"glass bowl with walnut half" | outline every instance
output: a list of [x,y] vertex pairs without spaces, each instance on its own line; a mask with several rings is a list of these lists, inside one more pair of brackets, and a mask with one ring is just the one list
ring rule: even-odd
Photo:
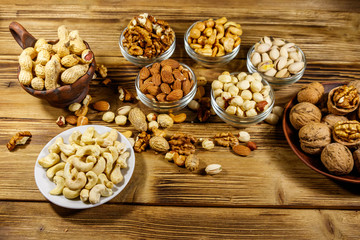
[[197,89],[197,81],[194,73],[189,66],[172,59],[169,59],[147,65],[141,69],[135,81],[135,86],[138,97],[143,104],[157,112],[162,112],[177,111],[187,106],[188,104],[194,97]]
[[271,112],[275,102],[275,97],[274,92],[269,83],[265,80],[257,73],[251,74],[243,72],[239,73],[239,72],[232,73],[224,72],[217,78],[219,79],[213,81],[211,93],[211,104],[216,114],[225,122],[235,127],[244,127],[258,123],[266,119]]
[[138,66],[141,67],[170,58],[175,51],[176,41],[175,33],[168,23],[163,20],[157,19],[153,16],[144,13],[134,17],[122,32],[119,40],[119,44],[122,55],[129,61]]

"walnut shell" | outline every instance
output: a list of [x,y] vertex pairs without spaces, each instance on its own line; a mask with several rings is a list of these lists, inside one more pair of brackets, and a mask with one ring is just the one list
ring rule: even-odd
[[322,84],[318,82],[313,82],[305,86],[298,92],[297,97],[298,102],[309,102],[313,104],[317,104],[320,100],[322,97],[324,93],[324,88]]
[[360,80],[354,80],[350,82],[349,81],[348,86],[354,86],[357,90],[358,94],[360,94]]
[[353,152],[353,156],[354,162],[355,167],[358,173],[360,173],[360,149],[357,149],[357,150]]
[[333,114],[329,114],[325,116],[324,116],[321,121],[323,123],[327,125],[332,129],[337,122],[344,121],[348,121],[348,118],[344,116],[341,116]]
[[297,104],[293,107],[292,108],[290,112],[290,121],[293,127],[298,130],[304,126],[305,125],[312,122],[320,122],[321,118],[321,112],[319,108],[313,104],[308,102],[302,102]]
[[329,112],[334,114],[337,115],[345,115],[349,113],[354,112],[358,107],[360,102],[359,99],[359,94],[357,94],[357,101],[355,101],[354,105],[350,106],[346,108],[341,108],[336,105],[333,100],[334,94],[339,90],[345,87],[346,89],[346,85],[342,86],[340,86],[332,89],[329,93],[328,95],[327,106]]
[[328,170],[330,172],[336,175],[342,175],[347,174],[351,172],[354,166],[354,162],[352,154],[350,150],[345,146],[339,143],[331,143],[325,147],[321,154],[321,160],[324,165]]
[[330,129],[326,124],[320,123],[309,123],[300,129],[299,133],[300,145],[301,149],[305,152],[309,154],[320,154],[323,148],[327,145],[331,143],[331,133]]

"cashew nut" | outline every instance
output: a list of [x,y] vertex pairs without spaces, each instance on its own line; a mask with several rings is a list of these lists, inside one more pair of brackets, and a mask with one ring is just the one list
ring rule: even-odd
[[93,127],[88,127],[82,135],[81,138],[81,142],[87,144],[94,144],[95,140],[93,138],[95,130],[95,128]]
[[227,22],[227,18],[226,17],[223,17],[214,21],[216,22],[214,23],[223,25]]
[[91,171],[92,171],[97,175],[101,174],[105,169],[106,165],[106,162],[104,158],[103,157],[99,157],[98,161],[97,162]]
[[63,174],[65,179],[67,178],[71,178],[73,174],[75,174],[77,173],[72,170],[74,170],[73,165],[69,162],[68,161],[65,165],[64,170],[63,169],[64,173]]
[[87,181],[87,180],[86,176],[84,172],[79,172],[78,174],[74,175],[70,178],[65,178],[65,183],[66,187],[67,187],[71,190],[81,190],[85,185]]
[[104,143],[100,146],[105,147],[112,146],[117,139],[118,135],[117,131],[114,129],[113,128],[105,139],[104,137]]
[[116,162],[118,163],[116,164],[120,164],[120,167],[123,168],[127,168],[127,164],[126,162],[127,158],[131,155],[130,154],[129,152],[125,152],[118,157]]
[[106,175],[102,173],[98,175],[98,182],[96,183],[101,184],[102,184],[111,189],[112,189],[112,188],[114,185],[114,183],[109,180],[106,176]]
[[106,186],[102,184],[97,184],[91,189],[89,195],[89,199],[90,203],[95,204],[99,202],[100,200],[100,196],[109,196],[113,193],[111,189],[106,188]]
[[53,181],[56,185],[56,187],[49,192],[52,195],[60,195],[62,193],[65,186],[65,179],[63,177],[59,176],[55,176],[53,179]]
[[[70,162],[78,171],[82,172],[86,172],[90,171],[93,167],[96,161],[96,159],[94,156],[90,156],[93,158],[89,158],[89,159],[90,160],[85,162],[83,161],[82,161],[81,157],[74,155],[73,155],[68,158],[68,162]],[[88,159],[87,157],[86,160],[88,160]]]
[[120,170],[121,165],[120,164],[116,164],[110,175],[110,179],[114,184],[118,184],[119,183],[123,180],[123,176],[121,172],[121,168]]
[[64,178],[64,170],[60,170],[56,172],[55,176],[59,176]]
[[61,143],[56,144],[58,145],[60,149],[65,155],[69,156],[75,154],[76,149],[72,145]]
[[216,39],[221,39],[224,35],[225,32],[224,25],[220,24],[216,24],[216,25],[215,27],[218,32],[216,36]]
[[77,198],[80,194],[80,189],[78,190],[70,190],[69,188],[65,187],[64,188],[62,192],[64,196],[68,199],[72,199]]
[[86,185],[85,186],[86,189],[90,189],[94,187],[96,184],[98,180],[98,176],[92,171],[90,171],[86,173],[87,181],[88,181]]
[[74,131],[70,136],[69,138],[69,142],[71,145],[75,144],[80,145],[81,139],[81,135],[82,135],[80,131]]
[[50,179],[52,179],[57,172],[64,169],[65,165],[65,162],[61,162],[59,163],[58,163],[55,165],[49,168],[48,169],[46,173],[47,177]]
[[51,153],[46,156],[46,157],[39,159],[39,163],[42,167],[47,168],[51,167],[58,163],[60,160],[60,158],[58,154],[54,153]]
[[54,153],[58,154],[60,152],[60,148],[59,148],[58,144],[63,143],[63,139],[64,138],[60,137],[58,138],[57,138],[53,144],[48,148],[48,150],[50,153]]
[[68,156],[67,156],[62,152],[60,152],[60,157],[61,161],[66,162],[67,162]]
[[88,145],[84,146],[80,148],[76,151],[76,155],[81,157],[82,156],[91,155],[96,157],[100,155],[100,147],[97,145]]
[[108,149],[110,152],[113,158],[113,159],[117,159],[119,157],[119,153],[116,147],[113,146],[109,146]]
[[80,194],[80,198],[82,202],[87,202],[89,199],[89,189],[85,189],[85,188],[81,190]]
[[122,142],[116,141],[115,140],[114,146],[116,147],[119,154],[123,154],[126,150],[126,144]]
[[114,163],[115,161],[112,157],[111,153],[105,152],[104,151],[103,156],[106,160],[106,165],[105,172],[107,176],[109,176],[113,168]]

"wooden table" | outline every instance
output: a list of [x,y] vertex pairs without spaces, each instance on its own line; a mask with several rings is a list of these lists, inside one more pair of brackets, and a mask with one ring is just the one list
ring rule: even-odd
[[[124,59],[119,50],[118,41],[121,32],[133,16],[146,12],[168,21],[176,32],[177,44],[173,58],[192,66],[197,76],[205,76],[210,82],[223,71],[246,71],[246,54],[251,45],[265,35],[279,36],[296,42],[306,54],[308,66],[303,77],[297,84],[276,90],[276,105],[284,106],[303,84],[313,81],[327,82],[360,79],[359,51],[360,47],[360,5],[358,1],[260,1],[139,1],[68,1],[58,4],[62,1],[16,1],[2,0],[0,7],[0,113],[1,148],[0,167],[0,239],[108,239],[112,238],[133,239],[167,239],[171,238],[194,239],[234,239],[238,238],[265,239],[359,239],[360,207],[360,185],[350,185],[333,181],[311,170],[295,156],[286,141],[280,124],[274,126],[264,123],[245,128],[258,145],[258,149],[246,157],[237,156],[227,148],[215,147],[211,152],[198,147],[197,154],[201,160],[202,170],[207,164],[218,163],[224,167],[219,175],[209,176],[191,172],[166,161],[163,156],[150,150],[136,155],[136,165],[132,179],[123,192],[106,204],[86,210],[71,210],[56,206],[45,199],[36,186],[34,178],[34,167],[38,154],[47,142],[61,132],[72,127],[60,128],[54,123],[58,116],[68,114],[67,110],[52,107],[45,101],[34,98],[21,89],[16,77],[18,55],[22,51],[10,34],[7,26],[13,21],[19,22],[37,38],[55,39],[58,25],[66,24],[70,29],[77,29],[95,53],[97,62],[108,67],[108,77],[113,81],[110,87],[101,86],[99,79],[92,81],[89,94],[96,100],[108,100],[114,112],[121,104],[115,89],[119,85],[134,91],[134,80],[139,68]],[[243,30],[241,49],[235,60],[222,67],[207,69],[197,65],[184,51],[183,34],[194,21],[210,17],[225,16],[234,21],[241,23]],[[239,130],[224,123],[217,117],[212,117],[208,123],[199,123],[190,109],[183,109],[188,116],[186,123],[178,124],[168,130],[170,134],[178,131],[191,133],[200,138],[212,137],[215,133],[229,131],[236,134]],[[11,152],[4,147],[13,134],[21,130],[29,130],[33,135],[30,143]],[[88,115],[91,123],[112,127],[120,131],[134,130],[132,126],[121,127],[101,121],[101,113],[92,110]],[[151,111],[143,106],[146,113]]]

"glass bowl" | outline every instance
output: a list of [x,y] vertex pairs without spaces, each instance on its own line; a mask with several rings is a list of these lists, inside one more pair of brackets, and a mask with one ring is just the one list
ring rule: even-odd
[[[139,86],[140,81],[139,74],[137,76],[135,82],[135,86],[137,94],[140,100],[143,104],[157,112],[161,112],[178,111],[182,109],[187,106],[190,101],[192,100],[196,93],[197,89],[197,82],[196,77],[194,73],[190,67],[185,64],[181,63],[179,63],[180,65],[189,70],[191,76],[194,81],[194,86],[193,84],[192,88],[188,94],[179,100],[175,101],[167,102],[160,102],[152,100],[145,95],[140,89],[140,84]],[[150,64],[146,66],[147,68],[152,66],[152,64]]]
[[[263,86],[269,86],[270,90],[269,95],[272,101],[267,109],[255,116],[249,117],[239,117],[235,115],[231,115],[225,112],[225,109],[222,109],[216,102],[213,92],[213,90],[211,90],[211,104],[214,111],[223,121],[233,126],[238,128],[245,127],[256,124],[266,119],[272,111],[275,101],[275,96],[274,91],[267,81],[263,79],[262,79],[261,83],[262,81]],[[231,75],[236,75],[240,73],[238,72],[234,72],[236,73],[231,73]]]
[[258,72],[261,76],[264,79],[272,85],[277,86],[293,84],[294,83],[301,79],[305,71],[307,63],[306,58],[304,53],[299,47],[295,45],[295,46],[299,51],[302,55],[302,58],[304,62],[304,68],[299,72],[289,77],[284,78],[280,78],[268,76],[264,75],[263,73],[258,71],[256,67],[252,64],[251,59],[251,55],[254,51],[255,45],[253,45],[249,50],[247,54],[247,60],[246,62],[248,71],[251,73]]
[[232,60],[236,57],[240,49],[241,44],[234,48],[232,52],[219,57],[210,57],[199,54],[194,51],[190,46],[187,40],[190,34],[190,31],[194,25],[200,21],[193,23],[187,30],[184,36],[184,41],[185,49],[188,55],[194,60],[201,65],[206,67],[210,67],[224,65],[231,61]]
[[123,44],[124,34],[127,28],[127,26],[122,32],[119,40],[119,44],[121,52],[125,59],[126,59],[135,65],[141,67],[148,65],[152,63],[161,61],[170,58],[174,52],[176,47],[176,35],[174,36],[174,40],[169,49],[165,51],[165,52],[158,56],[153,58],[147,58],[134,56],[129,54],[126,47],[123,46]]

